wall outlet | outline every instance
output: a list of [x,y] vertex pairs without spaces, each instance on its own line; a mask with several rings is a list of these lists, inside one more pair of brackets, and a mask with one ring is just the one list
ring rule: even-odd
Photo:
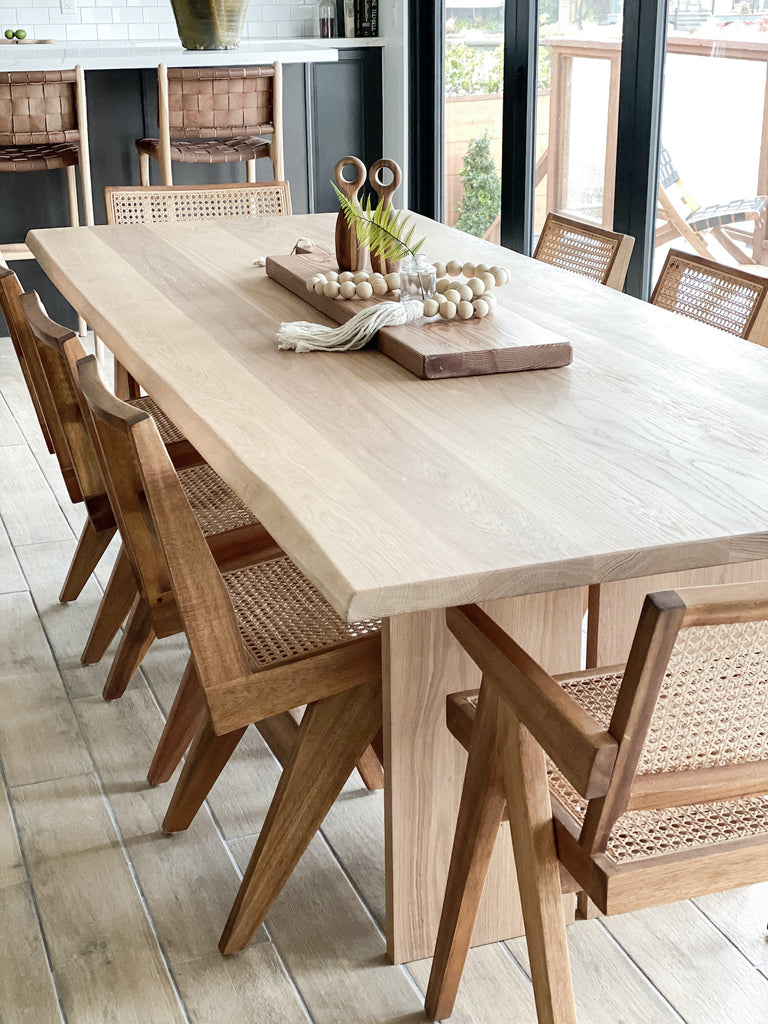
[[76,15],[76,0],[60,0],[61,13],[64,15]]

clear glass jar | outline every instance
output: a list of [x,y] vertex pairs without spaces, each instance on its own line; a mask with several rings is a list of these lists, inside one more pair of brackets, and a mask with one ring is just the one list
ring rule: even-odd
[[436,273],[435,268],[424,255],[418,254],[414,257],[405,257],[402,261],[400,269],[400,302],[424,301],[436,295]]
[[321,38],[332,38],[336,37],[336,5],[335,0],[321,0],[317,7],[318,27],[318,36]]

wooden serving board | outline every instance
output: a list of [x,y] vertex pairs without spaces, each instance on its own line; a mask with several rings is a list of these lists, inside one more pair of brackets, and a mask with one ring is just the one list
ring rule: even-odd
[[[463,321],[423,320],[407,325],[383,329],[377,335],[376,348],[422,379],[446,378],[560,367],[572,363],[572,345],[565,337],[538,325],[511,310],[498,307],[486,319]],[[335,257],[327,250],[319,248],[297,255],[268,257],[266,261],[267,275],[339,324],[345,323],[355,314],[377,302],[392,301],[392,295],[373,297],[367,300],[335,300],[306,291],[306,282],[311,276],[336,266]]]

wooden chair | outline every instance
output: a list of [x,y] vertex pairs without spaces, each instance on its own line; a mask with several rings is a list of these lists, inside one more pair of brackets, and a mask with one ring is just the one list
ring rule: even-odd
[[107,223],[119,225],[283,216],[292,214],[289,182],[276,181],[272,182],[246,183],[203,186],[113,186],[104,188]]
[[618,290],[623,288],[634,243],[633,237],[549,212],[534,252],[533,258],[562,268]]
[[762,345],[768,345],[768,279],[717,263],[709,259],[670,249],[650,300],[653,304]]
[[[125,544],[135,562],[149,604],[161,603],[181,618],[192,654],[148,776],[151,783],[168,780],[188,743],[195,738],[162,826],[166,832],[186,829],[248,725],[255,722],[272,747],[276,728],[292,730],[282,758],[286,766],[221,942],[223,951],[245,948],[355,765],[378,732],[381,724],[381,642],[379,620],[345,623],[285,556],[232,572],[220,572],[190,511],[177,477],[150,417],[113,397],[102,384],[93,356],[78,362],[81,385],[97,431]],[[298,732],[287,710],[308,704]]]
[[[0,72],[0,172],[14,173],[66,169],[70,223],[76,227],[80,224],[75,167],[80,168],[83,211],[86,225],[94,224],[89,152],[85,85],[83,69],[79,65],[73,69],[37,72]],[[34,258],[25,243],[0,244],[0,255],[6,260]],[[81,317],[78,330],[84,334],[87,327]]]
[[[50,406],[46,410],[51,436],[64,438],[72,475],[89,516],[61,598],[74,599],[118,527],[101,460],[83,414],[75,368],[77,360],[86,354],[75,333],[54,323],[47,316],[35,292],[20,295],[19,304],[27,336],[36,342],[36,357],[44,375],[43,382]],[[165,419],[150,398],[130,403],[135,412],[150,416],[164,430],[163,443],[169,457],[175,460],[186,497],[216,559],[227,568],[249,564],[263,557],[273,557],[281,551],[252,514],[186,441],[175,440]],[[170,602],[157,601],[151,609],[138,591],[130,554],[123,549],[118,557],[81,660],[90,664],[101,659],[125,617],[131,613],[104,688],[105,700],[120,697],[155,637],[167,636],[182,630]]]
[[[269,183],[255,183],[202,186],[145,186],[105,187],[105,200],[107,223],[119,225],[276,216],[291,215],[290,184],[280,181]],[[114,369],[114,391],[117,396],[126,400],[140,396],[140,386],[116,359]]]
[[681,236],[701,257],[710,258],[714,256],[706,235],[710,234],[738,264],[761,262],[736,242],[753,246],[754,234],[739,226],[751,221],[763,227],[755,236],[762,239],[765,235],[764,227],[768,200],[765,196],[734,200],[721,204],[716,204],[703,208],[688,192],[665,147],[660,148],[658,199],[658,224],[655,241],[658,246]]
[[267,156],[272,161],[274,181],[281,181],[284,177],[282,125],[282,69],[279,62],[269,66],[255,67],[168,68],[163,63],[158,66],[158,116],[159,138],[143,138],[135,141],[139,155],[141,185],[149,185],[149,158],[156,159],[160,165],[163,185],[172,185],[172,162],[209,164],[245,162],[248,183],[256,180],[256,159]]
[[768,582],[753,584],[663,592],[646,597],[627,665],[552,678],[476,605],[449,610],[448,626],[483,672],[480,692],[449,696],[448,719],[452,731],[470,750],[445,899],[426,1002],[428,1017],[443,1020],[451,1014],[493,845],[504,811],[508,809],[539,1024],[576,1024],[560,892],[581,890],[607,915],[768,880],[768,698]]

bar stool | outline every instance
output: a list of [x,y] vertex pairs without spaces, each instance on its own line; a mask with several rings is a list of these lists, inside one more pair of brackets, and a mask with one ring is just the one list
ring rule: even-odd
[[[82,199],[86,226],[94,224],[89,155],[84,75],[81,65],[71,70],[35,72],[0,72],[0,172],[26,172],[64,168],[66,172],[71,225],[80,226],[75,168],[80,167]],[[0,253],[6,260],[35,258],[24,243],[0,243]],[[85,332],[85,322],[79,317],[80,334]]]
[[255,159],[268,156],[272,162],[274,179],[283,180],[282,93],[282,71],[280,62],[269,66],[221,68],[168,68],[163,63],[158,66],[158,118],[159,138],[144,138],[136,140],[140,163],[140,180],[142,185],[149,185],[149,157],[156,159],[160,165],[163,185],[172,185],[172,162],[193,163],[246,163],[246,181],[256,181]]

